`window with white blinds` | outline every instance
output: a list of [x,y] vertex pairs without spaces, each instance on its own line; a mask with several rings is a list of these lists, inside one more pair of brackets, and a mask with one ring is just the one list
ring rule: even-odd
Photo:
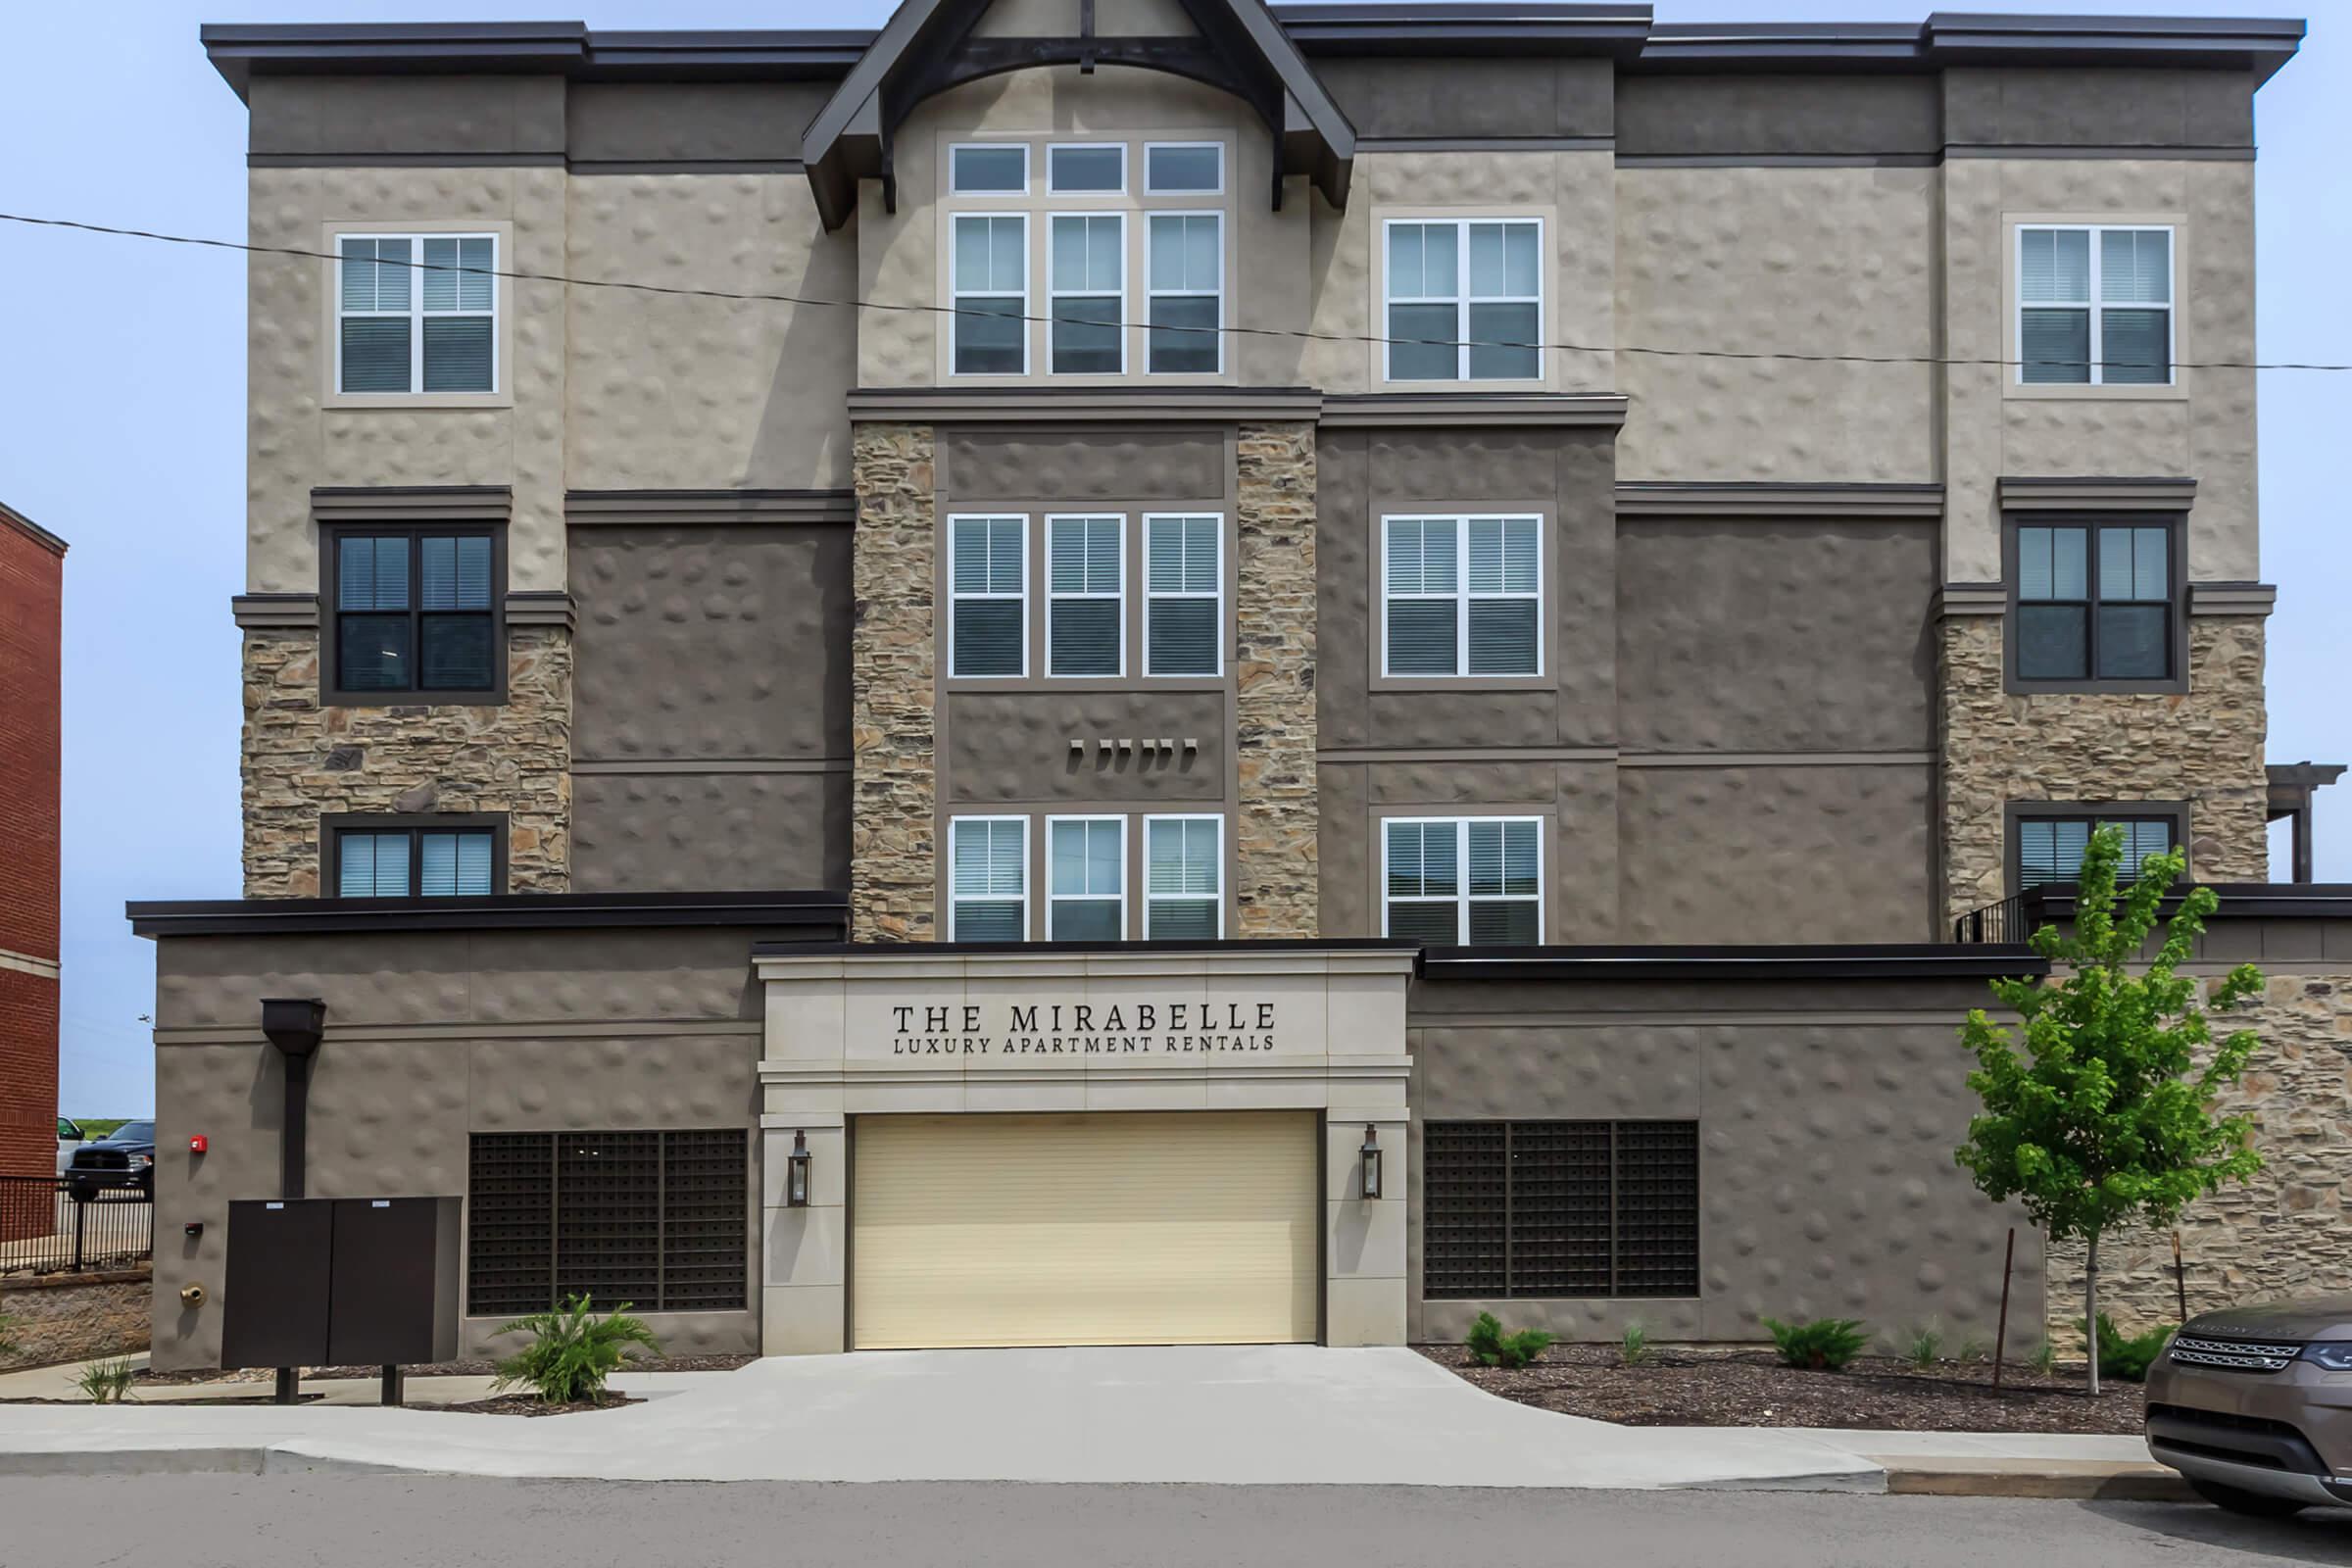
[[2177,821],[2173,818],[2103,815],[2021,817],[2017,823],[2018,865],[2017,884],[2021,890],[2046,884],[2072,884],[2079,879],[2082,860],[2094,829],[2112,825],[2120,830],[2124,840],[2118,881],[2130,882],[2146,858],[2170,853],[2177,844]]
[[1542,604],[1541,518],[1531,516],[1428,516],[1383,518],[1383,674],[1391,676],[1522,676],[1542,673]]
[[1155,373],[1217,373],[1221,368],[1221,326],[1224,274],[1223,221],[1221,213],[1152,213],[1148,220],[1149,371]]
[[1114,676],[1123,673],[1124,631],[1122,516],[1049,516],[1047,520],[1047,673],[1055,676]]
[[954,374],[1019,375],[1027,372],[1027,218],[1021,214],[964,214],[952,219],[951,287],[953,304],[951,364]]
[[340,392],[361,394],[485,393],[497,391],[496,295],[497,240],[493,234],[337,235],[337,321],[335,385]]
[[338,830],[336,837],[336,892],[340,898],[482,897],[498,892],[494,829],[444,830],[420,828],[388,828],[379,830]]
[[1387,317],[1386,378],[1393,381],[1507,379],[1534,380],[1543,377],[1543,224],[1539,219],[1473,220],[1390,220],[1385,224]]
[[1527,945],[1542,942],[1542,825],[1538,818],[1476,817],[1464,819],[1387,819],[1383,824],[1383,934],[1440,945]]
[[2129,523],[2024,525],[2015,529],[2018,599],[2015,665],[2020,680],[2145,682],[2170,678],[2175,662],[2175,574],[2172,569],[2172,529],[2164,524]]
[[959,817],[950,821],[950,940],[1018,942],[1026,939],[1027,821],[1020,817]]
[[497,553],[491,531],[419,530],[330,533],[333,567],[329,611],[334,654],[329,689],[365,700],[374,693],[479,694],[498,686],[496,601]]
[[1145,821],[1145,935],[1148,940],[1214,940],[1222,935],[1222,817],[1207,815],[1146,816]]
[[1054,817],[1048,819],[1048,936],[1053,941],[1119,941],[1125,937],[1125,818],[1114,816],[1098,817]]
[[1221,559],[1222,518],[1217,515],[1147,514],[1144,520],[1145,552],[1145,674],[1156,676],[1215,675],[1221,672],[1222,577]]
[[2165,385],[2173,383],[2174,303],[2173,229],[2159,226],[2020,224],[2018,228],[2018,310],[2016,352],[2020,384]]
[[949,521],[949,667],[952,677],[1020,676],[1026,673],[1025,551],[1028,517],[1014,516],[952,516]]

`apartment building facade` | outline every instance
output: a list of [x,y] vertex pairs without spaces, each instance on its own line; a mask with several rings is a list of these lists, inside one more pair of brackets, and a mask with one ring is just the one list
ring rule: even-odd
[[[68,545],[6,505],[0,505],[0,1176],[46,1177],[55,1174],[60,1020],[61,663],[63,561]],[[39,1202],[0,1201],[0,1242],[47,1233],[50,1202],[44,1196]]]
[[[1447,1339],[1483,1309],[1569,1334],[1748,1340],[1768,1311],[1987,1327],[2010,1225],[1950,1163],[1968,1109],[1953,1027],[1992,976],[2039,963],[1971,913],[2067,879],[2092,822],[2115,821],[2223,885],[2268,880],[2253,357],[2253,98],[2301,39],[2300,23],[1937,17],[1910,25],[1663,27],[1638,7],[1275,6],[1243,0],[908,0],[878,32],[603,33],[572,24],[208,27],[205,46],[252,115],[243,900],[132,908],[158,946],[161,1117],[166,1226],[272,1192],[278,1155],[260,1000],[316,996],[327,1010],[308,1102],[313,1191],[464,1197],[467,1333],[574,1288],[651,1307],[673,1347],[780,1353],[926,1345]],[[158,1364],[220,1354],[220,1225],[158,1267]],[[2239,942],[2316,966],[2333,902],[2240,902]],[[2028,1244],[2014,1290],[2036,1315],[2049,1261]]]

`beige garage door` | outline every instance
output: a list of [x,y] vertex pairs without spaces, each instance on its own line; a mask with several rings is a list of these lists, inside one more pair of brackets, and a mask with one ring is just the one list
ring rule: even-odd
[[1312,1342],[1317,1332],[1317,1124],[1311,1111],[863,1116],[855,1123],[851,1325],[856,1348],[1109,1344]]

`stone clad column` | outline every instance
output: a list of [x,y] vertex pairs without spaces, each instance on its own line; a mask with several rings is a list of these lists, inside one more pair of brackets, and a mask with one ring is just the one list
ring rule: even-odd
[[929,424],[858,423],[854,430],[853,471],[858,510],[854,547],[852,937],[859,942],[931,940],[936,933],[936,856],[935,564],[936,558],[935,431]]
[[1315,444],[1311,423],[1290,421],[1238,427],[1236,743],[1239,785],[1235,853],[1238,938],[1310,937],[1318,934],[1316,721]]

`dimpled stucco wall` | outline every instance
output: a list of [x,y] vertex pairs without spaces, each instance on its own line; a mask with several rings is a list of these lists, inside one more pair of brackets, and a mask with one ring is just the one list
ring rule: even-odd
[[[1617,168],[1616,295],[1619,342],[1642,347],[1922,356],[1936,353],[1936,171],[1926,168]],[[1622,355],[1616,387],[1633,399],[1617,449],[1621,480],[1851,482],[1926,481],[1937,478],[1933,378],[1928,367],[1695,359]]]
[[[279,1197],[280,1057],[258,1034],[261,998],[318,995],[328,1004],[327,1032],[316,1060],[310,1102],[307,1192],[316,1197],[466,1195],[468,1183],[468,1135],[474,1131],[756,1127],[761,1023],[748,954],[757,932],[644,931],[601,933],[470,933],[291,938],[169,938],[158,943],[157,1095],[161,1158],[157,1186],[155,1363],[166,1370],[218,1363],[230,1200]],[[652,1315],[658,1333],[673,1354],[757,1350],[758,1315],[751,1311]],[[212,1299],[190,1312],[177,1298],[185,1283],[205,1284]],[[463,1348],[478,1350],[495,1319],[466,1321]],[[746,1201],[747,1250],[756,1259],[755,1205]],[[190,1135],[208,1137],[207,1153],[187,1152]],[[183,1237],[188,1221],[203,1222],[201,1238]]]
[[1374,254],[1383,218],[1414,214],[1444,218],[1451,208],[1473,217],[1511,209],[1543,211],[1554,267],[1545,280],[1548,342],[1586,346],[1548,353],[1544,367],[1548,389],[1568,391],[1620,391],[1611,346],[1618,341],[1614,301],[1616,208],[1613,156],[1605,151],[1359,151],[1348,209],[1337,213],[1316,199],[1311,259],[1313,331],[1327,335],[1301,347],[1300,378],[1328,392],[1379,391],[1385,383],[1381,347],[1363,340],[1378,335],[1385,319]]
[[[1417,989],[1407,1042],[1415,1060],[1410,1334],[1419,1342],[1456,1342],[1480,1310],[1579,1340],[1610,1340],[1636,1319],[1661,1340],[1755,1341],[1767,1338],[1760,1317],[1853,1316],[1886,1337],[1933,1322],[1952,1341],[1991,1337],[2000,1299],[2003,1242],[2017,1215],[1982,1200],[1950,1158],[1972,1107],[1954,1029],[1976,992],[1939,984],[1874,1005],[1851,984],[1831,1000],[1812,988],[1748,988],[1736,997],[1697,987],[1657,987],[1646,1007],[1628,986],[1606,1003],[1579,994],[1599,988],[1425,985]],[[1696,1119],[1700,1137],[1700,1297],[1694,1299],[1423,1300],[1419,1126],[1424,1119]],[[2034,1323],[2042,1298],[2038,1252],[2028,1231],[2019,1250],[2012,1315]],[[1690,1021],[1709,1009],[1743,1014],[1740,1022]],[[1479,1022],[1446,1022],[1454,1011],[1485,1014]]]
[[[575,489],[838,488],[849,484],[849,428],[841,405],[856,372],[857,318],[853,310],[760,300],[721,300],[581,287],[570,299],[571,365],[567,384],[567,482]],[[577,275],[655,280],[672,286],[847,301],[857,290],[856,239],[823,231],[805,174],[784,172],[601,174],[570,179],[570,261]]]
[[[1946,370],[1947,581],[1991,581],[2001,577],[1997,480],[2006,475],[2193,476],[2199,487],[2188,532],[2188,579],[2208,582],[2258,579],[2255,385],[2252,371],[2184,368],[2164,397],[2004,397],[2002,370],[1963,365]],[[2176,353],[2182,362],[2254,359],[2253,166],[2250,162],[2180,160],[1953,159],[1943,166],[1946,354],[1964,358],[2003,358],[2012,352],[2003,296],[2011,229],[2003,215],[2178,219]]]
[[[566,290],[560,284],[514,281],[506,286],[513,313],[502,381],[518,394],[512,407],[438,409],[322,408],[332,360],[322,294],[333,269],[328,261],[255,254],[248,264],[248,587],[256,592],[318,593],[320,584],[310,499],[313,487],[491,485],[512,487],[513,509],[508,550],[510,590],[546,591],[563,588]],[[483,168],[255,169],[249,172],[249,231],[254,244],[316,251],[327,244],[325,224],[338,221],[512,224],[513,244],[501,267],[558,274],[566,269],[566,174],[560,167]]]
[[[898,213],[885,212],[878,181],[862,181],[856,224],[859,298],[909,310],[866,310],[858,322],[858,384],[871,387],[929,386],[941,381],[940,337],[949,321],[934,309],[948,296],[940,274],[943,204],[939,166],[948,142],[975,136],[1044,134],[1076,140],[1092,136],[1223,134],[1237,147],[1224,203],[1236,229],[1228,252],[1232,277],[1247,281],[1230,291],[1229,324],[1285,329],[1307,316],[1309,208],[1303,177],[1288,184],[1283,212],[1270,211],[1271,146],[1264,125],[1243,102],[1215,89],[1161,73],[1105,66],[1089,76],[1066,70],[1013,72],[957,86],[917,106],[895,137]],[[1245,384],[1293,385],[1301,381],[1299,345],[1285,338],[1242,336],[1227,339],[1230,377]],[[1033,331],[1032,379],[1045,381],[1042,338]],[[1043,190],[1043,157],[1032,152],[1032,193]],[[1043,313],[1043,281],[1032,277],[1032,314]],[[1144,381],[1141,364],[1132,364],[1130,381]],[[1130,190],[1138,188],[1140,173],[1130,169]]]

